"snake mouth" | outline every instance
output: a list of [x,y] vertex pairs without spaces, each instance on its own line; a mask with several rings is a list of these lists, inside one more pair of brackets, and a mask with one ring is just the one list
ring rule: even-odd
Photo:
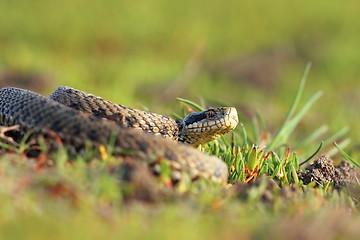
[[239,122],[238,116],[236,108],[232,107],[227,107],[229,108],[226,108],[227,121],[225,121],[226,125],[229,130],[231,130],[235,129]]

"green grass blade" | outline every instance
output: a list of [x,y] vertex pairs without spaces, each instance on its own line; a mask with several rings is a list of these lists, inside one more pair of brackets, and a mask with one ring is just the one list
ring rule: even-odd
[[9,144],[7,144],[3,142],[0,141],[0,148],[1,148],[12,151],[17,152],[16,149],[17,151],[16,147]]
[[179,115],[175,113],[173,113],[171,114],[172,118],[177,119],[182,119],[184,118]]
[[259,144],[260,144],[261,140],[261,131],[258,120],[255,116],[252,120],[253,134],[254,143]]
[[314,95],[313,95],[305,105],[299,112],[299,113],[294,116],[286,125],[283,129],[284,129],[283,131],[285,138],[284,140],[286,140],[293,131],[298,124],[314,103],[321,97],[322,93],[323,92],[318,92]]
[[292,117],[295,112],[300,100],[305,86],[306,80],[310,70],[311,66],[311,62],[309,62],[306,66],[305,70],[301,79],[300,83],[296,96],[292,105],[289,112],[288,113],[284,123],[288,122]]
[[298,165],[300,166],[306,163],[310,160],[319,152],[323,145],[323,142],[321,142],[319,146],[315,152],[309,157],[305,160]]
[[181,98],[177,98],[177,102],[178,100],[179,102],[187,104],[199,111],[204,111],[205,109],[199,105],[189,100]]
[[321,97],[322,94],[323,93],[319,91],[309,99],[309,100],[299,112],[298,114],[294,116],[291,120],[284,124],[283,125],[278,133],[274,139],[269,146],[268,149],[270,151],[275,147],[279,146],[280,145],[285,141],[286,141],[292,132],[313,104]]
[[353,159],[343,150],[341,146],[340,146],[334,142],[334,144],[335,146],[344,158],[351,163],[356,167],[359,169],[360,169],[360,163],[357,162]]
[[249,144],[248,143],[248,138],[246,130],[243,124],[242,124],[240,121],[239,126],[240,124],[241,134],[243,138],[243,142],[244,140],[243,145]]
[[341,129],[341,130],[337,132],[333,135],[324,141],[324,145],[326,146],[333,142],[342,137],[348,132],[350,128],[349,127],[345,127]]
[[[347,138],[343,140],[338,144],[336,145],[342,149],[349,145],[351,143],[351,139],[349,138]],[[328,155],[330,157],[331,157],[338,153],[339,152],[337,148],[338,147],[335,147],[331,149],[325,154]]]
[[306,66],[305,70],[301,79],[300,84],[293,103],[284,121],[284,122],[277,133],[273,140],[268,147],[269,151],[270,151],[275,147],[282,137],[284,130],[283,130],[287,125],[287,124],[290,120],[294,114],[301,98],[305,85],[307,77],[311,67],[311,63],[308,63]]
[[302,148],[308,144],[312,142],[316,139],[317,139],[328,131],[329,127],[327,125],[323,125],[317,129],[311,133],[311,134],[304,138],[301,142],[296,145],[293,149],[294,150]]

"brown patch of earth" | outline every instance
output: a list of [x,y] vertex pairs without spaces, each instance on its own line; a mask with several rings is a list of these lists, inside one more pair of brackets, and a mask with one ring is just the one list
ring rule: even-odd
[[306,185],[314,181],[318,187],[319,186],[332,182],[334,183],[334,188],[338,190],[342,189],[345,186],[354,182],[356,174],[355,167],[350,164],[350,163],[346,161],[342,161],[339,165],[335,166],[333,165],[332,160],[325,156],[322,156],[317,159],[311,164],[305,168],[305,171],[298,171],[299,180],[302,180],[305,185]]

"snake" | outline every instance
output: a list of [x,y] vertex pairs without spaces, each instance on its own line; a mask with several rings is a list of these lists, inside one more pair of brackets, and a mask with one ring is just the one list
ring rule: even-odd
[[49,98],[67,106],[97,117],[104,118],[114,121],[121,127],[129,127],[139,129],[151,134],[161,136],[189,144],[195,147],[201,144],[205,144],[234,129],[238,122],[237,112],[235,108],[231,107],[222,107],[210,108],[204,111],[196,112],[192,112],[183,119],[176,120],[167,116],[162,115],[146,111],[135,109],[111,102],[100,97],[72,88],[65,86],[61,86],[52,93]]
[[227,182],[228,172],[226,163],[219,158],[200,151],[193,147],[217,138],[221,135],[234,129],[238,123],[236,108],[213,108],[200,112],[191,113],[182,120],[175,120],[169,117],[116,104],[86,92],[63,86],[54,91],[49,97],[24,89],[12,87],[5,87],[0,89],[0,126],[11,126],[18,125],[23,133],[30,131],[36,136],[40,135],[52,141],[52,145],[60,145],[59,141],[54,141],[59,138],[62,145],[71,152],[82,152],[89,149],[89,145],[93,149],[98,149],[102,146],[107,146],[112,139],[114,152],[126,152],[125,155],[144,162],[152,162],[166,161],[170,166],[172,170],[171,176],[172,180],[179,180],[184,174],[189,175],[191,179],[205,178],[223,184]]

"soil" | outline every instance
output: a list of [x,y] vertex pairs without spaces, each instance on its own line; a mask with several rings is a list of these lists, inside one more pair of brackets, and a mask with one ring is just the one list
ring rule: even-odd
[[305,171],[299,171],[298,174],[299,180],[302,180],[305,185],[306,185],[314,181],[318,186],[321,185],[326,184],[330,182],[334,182],[334,188],[338,190],[342,189],[345,185],[352,183],[355,179],[356,172],[354,167],[350,163],[346,161],[342,161],[338,166],[334,166],[332,160],[325,156],[322,156],[317,159],[311,164],[305,168]]

